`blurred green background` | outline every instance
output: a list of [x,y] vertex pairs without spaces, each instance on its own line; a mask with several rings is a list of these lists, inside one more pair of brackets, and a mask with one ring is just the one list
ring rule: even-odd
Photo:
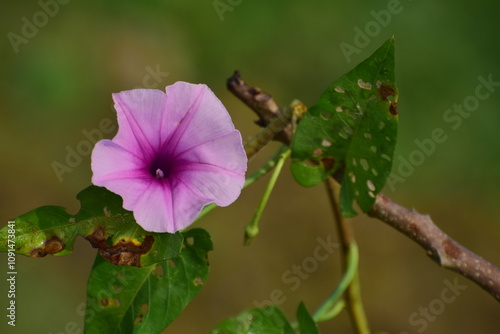
[[[24,212],[45,204],[66,206],[71,213],[79,210],[75,194],[91,183],[90,160],[88,155],[59,181],[51,165],[55,161],[64,164],[68,147],[75,149],[85,138],[81,131],[97,129],[102,118],[115,119],[110,93],[139,87],[160,88],[179,80],[208,84],[228,109],[245,140],[258,131],[253,113],[225,90],[225,80],[238,68],[247,82],[271,93],[283,107],[297,97],[307,105],[314,104],[328,84],[366,58],[391,35],[396,35],[396,73],[400,94],[400,133],[396,156],[407,158],[417,148],[413,140],[429,138],[434,128],[442,128],[448,137],[405,181],[384,192],[405,206],[430,214],[440,227],[465,246],[500,266],[500,223],[497,212],[500,201],[500,142],[497,135],[500,124],[500,89],[491,94],[455,131],[442,119],[445,111],[474,93],[480,76],[500,82],[500,42],[498,38],[500,3],[492,0],[462,1],[401,1],[395,13],[348,62],[339,46],[342,42],[354,45],[355,30],[375,21],[370,11],[387,10],[389,1],[242,1],[220,16],[211,1],[72,1],[59,5],[58,11],[44,22],[41,5],[35,1],[3,2],[0,14],[0,121],[0,185],[0,226]],[[216,210],[196,225],[211,232],[216,248],[210,255],[211,276],[198,296],[165,333],[206,333],[222,320],[267,299],[275,288],[283,291],[286,298],[280,306],[291,319],[300,300],[312,311],[334,287],[340,275],[340,261],[336,252],[294,290],[281,276],[313,253],[318,238],[336,237],[323,186],[305,190],[294,183],[287,168],[279,180],[261,223],[261,234],[250,247],[242,247],[244,225],[250,220],[265,185],[265,179],[245,191],[233,206]],[[500,304],[468,280],[436,266],[415,243],[380,222],[361,216],[353,220],[361,253],[360,273],[364,301],[372,330],[390,333],[498,333]],[[70,256],[36,259],[17,256],[17,321],[15,329],[6,325],[5,311],[0,311],[0,333],[80,333],[86,282],[96,252],[81,238]],[[411,315],[439,299],[447,281],[455,281],[468,287],[424,326],[408,322]],[[353,333],[346,313],[320,326],[324,333]],[[8,33],[21,34],[26,21],[33,22],[34,16],[40,26],[25,42],[13,47]],[[7,256],[0,254],[0,310],[7,306],[5,282]],[[249,170],[255,170],[273,152],[275,144],[250,162]]]

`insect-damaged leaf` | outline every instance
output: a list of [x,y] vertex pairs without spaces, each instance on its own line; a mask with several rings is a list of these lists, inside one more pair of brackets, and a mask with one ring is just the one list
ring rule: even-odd
[[[155,233],[145,231],[135,222],[132,212],[123,209],[121,197],[101,187],[91,186],[78,193],[77,197],[81,203],[81,210],[75,215],[69,215],[64,208],[56,206],[44,206],[33,210],[15,219],[16,235],[16,253],[33,257],[42,257],[48,254],[60,256],[68,254],[72,252],[75,239],[79,235],[87,239],[100,253],[107,260],[116,264],[139,266],[144,266],[178,256],[180,252],[183,240],[181,234]],[[0,231],[0,251],[7,252],[8,225]]]
[[292,142],[292,171],[296,180],[303,186],[314,186],[335,173],[343,175],[340,202],[343,215],[347,217],[357,215],[352,205],[355,199],[363,212],[368,212],[373,205],[376,196],[384,186],[391,169],[397,134],[398,121],[397,110],[397,101],[398,95],[394,77],[394,39],[392,38],[386,42],[372,55],[352,70],[335,81],[322,95],[318,103],[307,112],[299,123]]
[[140,268],[128,266],[117,266],[104,260],[98,255],[95,262],[88,283],[87,294],[87,305],[85,319],[85,334],[107,333],[112,334],[139,333],[150,334],[159,333],[173,321],[196,295],[202,287],[208,276],[209,270],[207,254],[213,247],[209,234],[204,229],[192,229],[183,233],[184,243],[180,256],[169,260],[165,260],[153,265]]

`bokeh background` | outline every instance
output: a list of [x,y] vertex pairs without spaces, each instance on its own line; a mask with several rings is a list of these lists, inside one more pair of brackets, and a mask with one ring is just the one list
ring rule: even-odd
[[[115,119],[110,93],[139,87],[160,88],[179,80],[208,84],[228,109],[245,140],[258,131],[253,114],[225,89],[225,80],[238,68],[244,79],[272,94],[281,106],[297,98],[312,106],[328,84],[366,58],[390,36],[396,35],[396,70],[400,96],[400,132],[396,155],[407,159],[417,147],[414,140],[430,138],[432,130],[442,127],[448,138],[394,190],[387,188],[385,193],[405,206],[431,214],[437,224],[464,245],[500,266],[499,172],[500,160],[500,86],[454,131],[442,118],[445,111],[474,93],[480,76],[500,81],[499,3],[493,0],[461,1],[406,0],[398,1],[219,1],[232,9],[219,14],[212,1],[82,1],[74,0],[58,5],[58,11],[43,24],[42,6],[35,1],[3,2],[0,14],[0,181],[0,226],[24,212],[45,204],[65,206],[71,213],[79,210],[75,194],[91,183],[90,159],[88,155],[59,181],[52,167],[53,162],[65,163],[67,147],[75,149],[85,138],[81,131],[97,129],[102,118]],[[233,206],[216,210],[197,224],[211,232],[216,248],[210,255],[211,274],[202,291],[165,333],[206,333],[222,320],[269,299],[273,289],[283,290],[285,299],[280,306],[291,320],[300,301],[313,311],[334,287],[340,276],[340,259],[335,252],[293,290],[281,275],[313,254],[317,237],[337,239],[323,186],[307,189],[297,186],[286,167],[261,221],[261,234],[250,247],[242,247],[243,228],[251,218],[266,183],[266,179],[246,190]],[[500,304],[466,279],[436,266],[415,243],[380,222],[361,216],[353,219],[361,254],[360,275],[366,311],[373,330],[392,334],[415,333],[498,333]],[[82,333],[86,283],[96,252],[81,238],[70,256],[35,259],[17,256],[17,321],[15,329],[7,325],[1,310],[0,333]],[[348,62],[339,45],[344,42],[354,45],[355,30],[375,21],[370,11],[386,10],[391,2],[400,10],[386,23]],[[408,317],[438,300],[448,281],[467,286],[456,299],[423,326],[410,323]],[[322,333],[353,333],[346,312],[321,326]],[[8,33],[20,35],[27,19],[31,23],[35,14],[39,27],[26,42],[13,48]],[[0,309],[4,310],[7,304],[5,277],[8,262],[5,254],[0,254]],[[249,170],[255,170],[276,149],[274,144],[250,162]],[[111,139],[115,132],[104,134]]]

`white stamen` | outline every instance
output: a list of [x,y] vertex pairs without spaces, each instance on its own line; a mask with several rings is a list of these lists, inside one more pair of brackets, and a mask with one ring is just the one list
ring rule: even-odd
[[158,168],[156,171],[156,178],[158,179],[162,179],[164,176],[164,172],[160,169]]

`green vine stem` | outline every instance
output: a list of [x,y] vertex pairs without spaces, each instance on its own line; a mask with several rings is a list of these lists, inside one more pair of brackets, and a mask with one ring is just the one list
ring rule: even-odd
[[356,243],[349,244],[349,249],[345,254],[345,259],[347,266],[339,283],[336,288],[317,310],[313,313],[313,318],[316,322],[320,322],[328,320],[334,317],[346,306],[347,306],[345,301],[341,299],[343,295],[349,287],[355,276],[357,271],[358,259],[358,249]]
[[[358,274],[357,247],[353,230],[349,222],[343,219],[339,206],[338,191],[338,186],[333,178],[328,178],[325,183],[329,199],[333,212],[342,251],[344,254],[342,261],[343,269],[346,274],[352,271],[352,280],[350,280],[344,295],[347,307],[356,333],[361,334],[370,334],[370,330],[362,302]],[[353,262],[353,252],[356,252],[356,258]]]
[[[268,200],[277,180],[286,159],[290,156],[291,150],[287,149],[278,155],[278,160],[275,167],[270,179],[259,204],[252,220],[245,228],[245,232],[244,245],[250,245],[254,238],[258,235],[259,231],[258,225],[264,209],[266,207]],[[279,150],[282,151],[282,149]]]

